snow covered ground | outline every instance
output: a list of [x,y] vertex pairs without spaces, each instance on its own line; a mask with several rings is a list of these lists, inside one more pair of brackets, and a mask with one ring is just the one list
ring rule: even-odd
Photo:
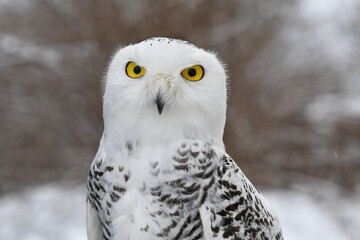
[[[0,239],[15,240],[86,240],[85,216],[85,191],[84,186],[77,186],[73,187],[69,185],[48,184],[26,190],[22,192],[9,194],[0,198]],[[332,186],[308,187],[297,186],[287,190],[268,190],[263,192],[278,213],[283,229],[285,239],[292,240],[318,239],[335,240],[360,239],[360,232],[358,228],[360,224],[360,195],[344,196]]]
[[61,186],[54,184],[50,184],[28,189],[22,192],[9,194],[1,198],[0,203],[0,239],[15,240],[86,240],[85,209],[85,185],[72,187],[68,186]]
[[265,195],[277,212],[281,222],[285,239],[292,240],[317,240],[321,239],[332,240],[349,240],[360,239],[360,195],[343,197],[343,194],[329,186],[320,186],[309,188],[299,186],[288,190],[277,190],[265,191]]

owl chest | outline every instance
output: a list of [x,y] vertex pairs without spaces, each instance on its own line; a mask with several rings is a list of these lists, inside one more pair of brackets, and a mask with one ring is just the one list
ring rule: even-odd
[[151,216],[156,215],[152,218],[165,217],[175,218],[185,216],[181,212],[191,211],[199,207],[205,201],[209,187],[214,181],[211,175],[213,168],[209,160],[209,164],[200,167],[193,163],[198,160],[188,157],[188,162],[184,162],[185,157],[176,155],[164,158],[160,157],[143,159],[139,158],[134,158],[125,163],[118,162],[114,164],[105,163],[100,172],[103,172],[101,177],[95,180],[94,185],[102,186],[99,193],[102,197],[102,205],[106,207],[106,212],[122,214],[130,209],[141,208]]
[[190,239],[195,236],[200,237],[202,228],[199,211],[200,206],[207,200],[214,182],[213,173],[215,168],[212,162],[212,152],[207,144],[196,143],[192,145],[187,143],[175,149],[172,155],[164,156],[156,153],[156,148],[152,154],[133,155],[130,161],[103,162],[94,165],[93,174],[100,173],[100,177],[90,179],[90,184],[101,186],[97,194],[90,193],[90,199],[92,198],[101,205],[98,210],[102,222],[103,230],[113,236],[119,232],[131,234],[144,234],[137,239],[152,239],[156,236],[164,239],[175,238],[184,234],[181,239]]
[[[141,187],[129,186],[124,188],[114,185],[110,188],[105,206],[105,215],[104,222],[111,222],[109,229],[114,239],[132,239],[130,238],[117,238],[116,236],[120,231],[122,236],[137,236],[135,239],[202,239],[203,229],[199,209],[207,198],[208,190],[206,187],[212,184],[212,180],[201,182],[197,179],[189,177],[179,176],[174,173],[172,177],[165,175],[161,170],[157,177],[153,176],[149,181],[143,183]],[[122,193],[122,189],[127,189],[123,192]]]

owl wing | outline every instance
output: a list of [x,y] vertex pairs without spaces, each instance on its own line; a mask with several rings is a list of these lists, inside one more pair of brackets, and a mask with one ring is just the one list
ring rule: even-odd
[[103,213],[104,210],[102,206],[101,202],[105,195],[105,191],[100,179],[104,172],[101,168],[103,164],[102,163],[106,161],[106,156],[101,140],[99,148],[97,153],[91,165],[87,181],[87,205],[86,216],[87,232],[87,236],[88,240],[99,240],[104,239],[103,228],[107,226],[102,225],[100,217]]
[[219,148],[213,148],[217,156],[214,160],[218,162],[214,173],[215,179],[214,189],[208,200],[200,210],[204,231],[205,239],[259,239],[263,240],[268,239],[280,240],[283,239],[279,221],[271,207],[261,194],[245,176],[233,160],[227,155],[225,151]]
[[102,238],[102,233],[101,224],[100,220],[96,211],[91,205],[88,199],[87,201],[86,219],[87,229],[87,239],[90,240],[101,240]]

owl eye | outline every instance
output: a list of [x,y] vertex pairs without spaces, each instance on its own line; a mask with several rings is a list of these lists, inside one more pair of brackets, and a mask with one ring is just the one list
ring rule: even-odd
[[204,70],[202,66],[200,65],[196,65],[189,67],[182,70],[181,75],[186,79],[190,81],[198,81],[202,79],[204,75]]
[[145,70],[144,67],[138,65],[134,62],[130,61],[132,62],[128,62],[126,66],[126,74],[131,78],[138,78],[144,75],[145,74]]

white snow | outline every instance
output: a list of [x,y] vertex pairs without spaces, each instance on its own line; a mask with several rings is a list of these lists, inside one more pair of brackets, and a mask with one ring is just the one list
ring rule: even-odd
[[23,192],[8,194],[0,199],[0,239],[15,240],[86,240],[85,211],[86,206],[85,195],[85,185],[72,187],[68,186],[60,186],[56,184],[51,184],[33,188],[29,188]]
[[[78,186],[49,184],[32,188],[19,193],[12,193],[0,198],[0,239],[15,240],[86,240],[85,213],[85,185]],[[303,187],[294,187],[288,190],[268,190],[263,193],[278,213],[282,226],[285,239],[294,240],[314,239],[341,240],[360,239],[360,233],[357,228],[360,224],[360,196],[345,197],[331,185],[326,187],[322,186],[317,188]]]
[[292,240],[316,240],[320,239],[333,240],[341,240],[360,239],[360,232],[357,227],[360,226],[360,196],[345,197],[331,185],[326,187],[322,186],[307,188],[297,186],[289,190],[277,190],[267,191],[263,194],[269,200],[279,217],[283,230],[284,238]]

